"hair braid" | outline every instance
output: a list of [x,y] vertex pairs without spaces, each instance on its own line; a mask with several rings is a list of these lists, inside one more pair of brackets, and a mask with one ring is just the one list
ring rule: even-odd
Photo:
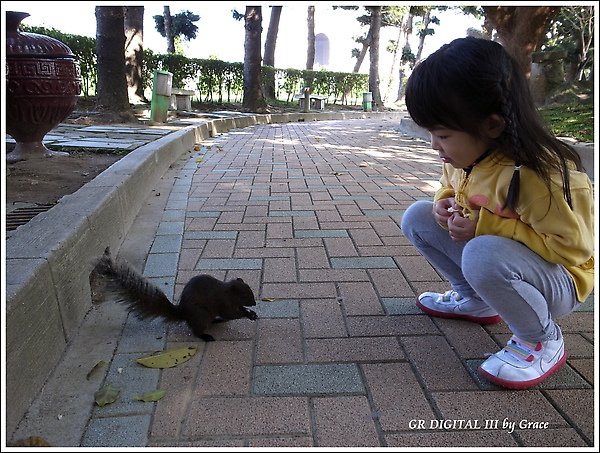
[[515,168],[508,189],[503,209],[507,209],[515,210],[518,203],[520,188],[520,169],[524,156],[522,142],[517,132],[517,119],[511,97],[511,83],[510,62],[504,60],[501,65],[502,71],[500,83],[501,112],[505,122],[505,127],[504,132],[507,140],[506,146],[502,147],[502,152],[515,161]]

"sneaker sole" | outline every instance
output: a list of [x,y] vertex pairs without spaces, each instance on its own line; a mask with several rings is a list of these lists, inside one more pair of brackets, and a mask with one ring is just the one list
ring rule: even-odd
[[462,319],[470,321],[479,324],[487,325],[490,324],[498,324],[503,319],[498,315],[487,317],[478,317],[453,313],[442,312],[434,310],[424,305],[418,300],[416,302],[417,307],[427,314],[438,317],[450,319]]
[[557,371],[566,363],[567,355],[563,349],[563,355],[559,361],[543,375],[535,379],[527,381],[511,381],[500,378],[489,373],[480,367],[478,369],[479,374],[486,379],[495,384],[509,389],[522,390],[533,387],[545,380]]

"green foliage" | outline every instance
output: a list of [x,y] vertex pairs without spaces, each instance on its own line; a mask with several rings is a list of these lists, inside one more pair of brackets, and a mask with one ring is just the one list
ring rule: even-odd
[[409,46],[404,46],[402,50],[401,61],[404,64],[408,63],[410,66],[412,68],[416,62],[416,57]]
[[558,14],[554,19],[551,24],[545,40],[542,46],[542,50],[547,51],[559,50],[568,53],[564,63],[575,66],[576,71],[573,75],[576,80],[583,80],[585,76],[589,76],[594,65],[594,6],[565,6],[560,9]]
[[[187,10],[176,14],[171,17],[171,31],[173,36],[176,37],[180,36],[188,40],[196,39],[198,28],[193,22],[200,20],[200,16]],[[164,38],[166,35],[165,30],[164,17],[163,15],[155,15],[154,17],[156,29]]]
[[287,97],[287,102],[289,102],[294,95],[299,93],[301,88],[302,78],[302,70],[290,69],[285,70],[281,70],[277,72],[277,77],[279,81],[278,88],[286,93]]
[[564,137],[569,137],[584,142],[594,142],[594,111],[592,102],[575,102],[568,104],[557,104],[541,108],[540,112],[547,124],[550,130],[557,136]]
[[244,19],[245,18],[245,14],[239,12],[235,9],[233,9],[232,12],[232,16],[234,20],[240,21]]
[[409,11],[409,6],[382,6],[382,27],[388,26],[397,27],[402,26],[404,18]]
[[[142,82],[144,89],[152,89],[153,70],[164,70],[173,74],[172,87],[177,88],[187,88],[193,86],[198,93],[198,100],[205,102],[240,102],[243,97],[243,62],[230,63],[215,58],[203,59],[190,58],[177,54],[157,54],[149,49],[144,49],[144,62],[142,70]],[[290,69],[281,69],[263,66],[262,71],[263,81],[269,77],[275,79],[276,100],[285,98],[287,103],[292,102],[303,86],[310,86],[313,93],[327,96],[332,103],[340,102],[347,105],[351,97],[357,100],[368,87],[368,75],[364,74]],[[23,31],[51,36],[69,46],[79,61],[82,75],[84,97],[96,95],[97,76],[96,39],[88,37],[66,34],[54,29],[22,26]]]
[[195,68],[192,60],[187,58],[182,55],[174,54],[164,54],[159,56],[158,67],[154,67],[151,69],[158,69],[170,72],[173,74],[172,86],[175,88],[185,88],[185,85],[194,78]]

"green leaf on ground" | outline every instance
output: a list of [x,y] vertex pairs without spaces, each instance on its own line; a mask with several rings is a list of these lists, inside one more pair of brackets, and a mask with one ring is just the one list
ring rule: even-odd
[[165,396],[166,392],[166,390],[160,389],[156,389],[158,390],[151,391],[139,396],[135,396],[133,399],[137,401],[150,402],[155,402],[159,400]]
[[101,369],[107,365],[107,361],[102,360],[98,362],[94,365],[94,366],[88,373],[86,376],[86,379],[89,380],[94,376],[98,374],[100,370]]
[[193,347],[184,347],[164,351],[159,353],[143,357],[136,359],[136,362],[144,366],[152,368],[170,368],[176,366],[189,360],[195,355],[197,348]]
[[118,397],[120,393],[120,390],[111,384],[108,384],[99,390],[94,394],[96,404],[101,407],[114,402]]

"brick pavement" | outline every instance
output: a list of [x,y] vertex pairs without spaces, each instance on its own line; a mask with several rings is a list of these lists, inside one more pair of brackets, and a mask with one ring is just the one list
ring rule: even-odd
[[[415,296],[425,290],[445,290],[448,285],[404,238],[398,224],[403,211],[417,199],[432,197],[441,167],[436,155],[425,142],[401,134],[396,121],[365,119],[260,125],[235,130],[203,142],[200,151],[190,151],[159,182],[129,232],[120,253],[175,299],[191,276],[205,272],[224,279],[242,277],[256,291],[258,319],[215,324],[209,331],[218,341],[206,343],[193,337],[187,326],[137,320],[116,303],[94,306],[59,366],[13,437],[42,436],[53,445],[93,447],[466,447],[587,447],[598,443],[594,407],[595,322],[592,298],[561,322],[570,359],[564,368],[537,389],[510,392],[481,380],[474,371],[488,353],[498,351],[510,334],[505,324],[481,326],[463,321],[432,318],[420,312],[414,305]],[[151,352],[182,346],[196,346],[196,356],[180,366],[162,370],[143,368],[134,359]],[[93,406],[93,393],[108,382],[122,390],[117,402],[103,407]],[[158,403],[135,402],[132,397],[157,388],[168,391]],[[104,372],[87,381],[84,377],[99,359],[109,362]]]

